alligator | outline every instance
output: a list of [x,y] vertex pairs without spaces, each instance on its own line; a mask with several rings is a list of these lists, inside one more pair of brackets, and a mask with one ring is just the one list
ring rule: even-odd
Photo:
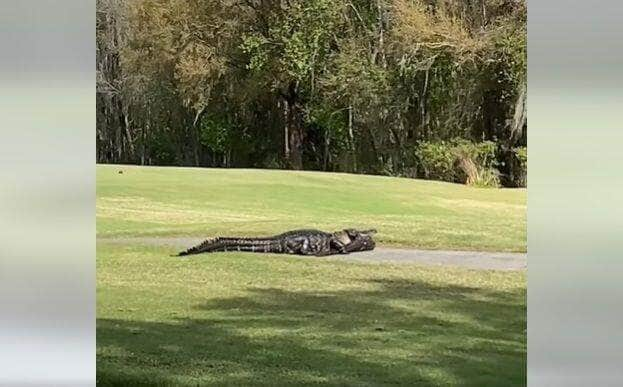
[[313,229],[301,229],[287,232],[270,237],[252,238],[222,237],[210,238],[195,246],[178,254],[178,256],[184,256],[203,253],[234,251],[305,255],[310,256],[326,256],[336,254],[348,254],[352,252],[371,250],[376,246],[372,237],[377,231],[373,229],[360,231],[353,229],[346,229],[331,233]]

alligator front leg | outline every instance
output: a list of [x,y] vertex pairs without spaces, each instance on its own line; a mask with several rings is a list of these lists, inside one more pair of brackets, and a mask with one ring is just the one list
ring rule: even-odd
[[343,242],[336,238],[332,238],[330,242],[330,249],[328,250],[332,250],[334,249],[337,253],[342,254],[348,254],[347,245],[343,243]]
[[359,237],[352,241],[352,242],[345,246],[346,254],[356,251],[361,251],[363,246],[363,242]]

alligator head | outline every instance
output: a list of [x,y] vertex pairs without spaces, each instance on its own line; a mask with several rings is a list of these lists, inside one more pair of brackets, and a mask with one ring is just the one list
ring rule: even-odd
[[357,250],[361,251],[372,250],[375,248],[375,242],[372,237],[373,235],[377,233],[376,229],[363,230],[349,229],[345,229],[344,232],[350,237],[351,241],[356,242],[358,247]]

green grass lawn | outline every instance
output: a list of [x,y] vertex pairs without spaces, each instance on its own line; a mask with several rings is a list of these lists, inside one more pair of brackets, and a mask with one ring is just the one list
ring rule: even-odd
[[378,228],[377,238],[381,244],[436,249],[450,249],[516,251],[526,251],[526,189],[496,189],[474,188],[456,184],[397,178],[327,173],[266,170],[246,170],[97,166],[97,237],[152,235],[159,236],[191,235],[203,237],[228,234],[253,236],[278,233],[291,229],[312,227],[329,230],[351,227]]
[[114,241],[113,237],[236,234],[268,234],[299,226],[338,229],[343,226],[377,227],[384,244],[437,248],[525,250],[525,191],[474,189],[456,185],[402,179],[303,172],[120,167],[97,166],[97,381],[101,386],[195,385],[333,385],[368,386],[391,385],[450,385],[497,386],[526,385],[526,280],[524,272],[492,272],[401,264],[365,264],[337,260],[260,254],[220,253],[182,259],[170,256],[176,249],[130,241]]
[[149,385],[304,385],[318,383],[325,385],[441,385],[508,386],[525,384],[526,350],[525,277],[523,273],[483,272],[404,265],[348,263],[333,260],[233,253],[196,256],[186,260],[169,257],[171,249],[142,246],[124,246],[102,243],[98,246],[97,333],[98,385]]

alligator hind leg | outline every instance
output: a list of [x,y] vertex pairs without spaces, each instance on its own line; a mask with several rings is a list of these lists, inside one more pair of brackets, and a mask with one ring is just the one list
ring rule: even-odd
[[308,238],[303,237],[301,238],[291,239],[286,242],[286,251],[288,254],[305,255],[314,255],[314,251],[313,247]]

